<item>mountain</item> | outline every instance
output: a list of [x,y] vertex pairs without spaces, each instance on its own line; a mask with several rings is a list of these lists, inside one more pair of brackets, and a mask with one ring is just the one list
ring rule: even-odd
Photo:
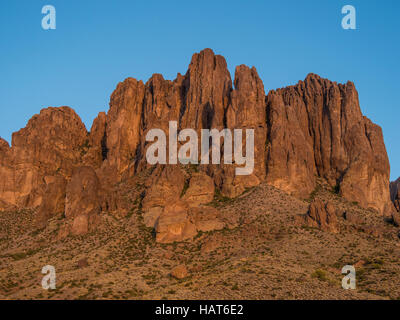
[[[18,208],[37,208],[37,224],[43,226],[50,217],[65,210],[66,224],[62,234],[80,234],[92,229],[99,213],[116,211],[126,214],[131,208],[112,190],[114,185],[147,170],[153,171],[143,200],[144,219],[149,227],[165,227],[165,241],[179,240],[192,237],[202,228],[188,221],[190,216],[198,216],[199,205],[209,202],[216,190],[223,196],[233,198],[241,194],[248,188],[259,185],[263,181],[300,198],[307,198],[317,186],[316,179],[321,178],[339,194],[365,208],[373,208],[380,214],[391,215],[394,210],[390,199],[389,180],[390,167],[383,139],[381,128],[362,115],[354,83],[338,84],[311,74],[294,86],[270,91],[266,97],[263,84],[255,69],[242,65],[236,68],[233,84],[224,58],[208,48],[193,56],[187,72],[184,76],[178,74],[174,81],[164,80],[161,75],[155,74],[145,83],[129,77],[118,85],[110,99],[110,108],[106,115],[102,111],[94,121],[89,133],[79,117],[70,107],[48,108],[31,118],[26,127],[13,134],[11,147],[2,139],[1,144],[0,177],[3,182],[0,187],[0,202],[3,209]],[[155,168],[146,162],[145,153],[150,144],[144,139],[150,129],[157,128],[168,131],[169,121],[176,121],[179,130],[191,128],[200,133],[200,129],[255,129],[255,162],[253,174],[246,176],[235,176],[235,165],[197,165],[193,176],[178,165],[160,165]],[[182,230],[175,237],[167,234],[175,227]],[[202,212],[203,219],[208,215],[215,221],[215,212]],[[190,186],[185,197],[179,197],[186,184]],[[86,194],[81,192],[87,184]]]
[[[187,72],[170,81],[155,73],[146,83],[129,77],[119,84],[111,95],[109,112],[99,112],[88,133],[78,114],[70,107],[46,108],[29,120],[26,127],[13,134],[11,146],[4,140],[0,140],[0,239],[0,266],[13,269],[18,277],[27,277],[26,290],[3,286],[0,291],[4,296],[41,295],[29,274],[23,276],[28,262],[37,269],[43,261],[62,267],[64,277],[71,278],[75,268],[88,268],[88,280],[99,289],[85,293],[86,297],[109,297],[109,291],[120,290],[122,285],[112,288],[99,280],[102,274],[109,273],[114,282],[119,282],[125,269],[138,274],[157,268],[144,284],[131,279],[126,282],[135,286],[119,296],[161,297],[173,280],[164,278],[177,263],[184,264],[170,273],[178,277],[198,274],[196,288],[206,288],[206,282],[215,283],[218,291],[206,293],[208,297],[223,298],[225,290],[209,270],[222,274],[231,289],[239,286],[244,298],[263,298],[263,294],[244,288],[246,281],[253,281],[252,274],[271,274],[268,270],[258,268],[265,262],[280,272],[294,272],[296,278],[288,277],[283,287],[276,288],[275,296],[287,298],[288,287],[299,289],[295,296],[337,298],[378,298],[380,289],[385,297],[399,297],[400,293],[391,287],[390,277],[385,279],[374,273],[368,281],[377,285],[374,292],[366,283],[361,293],[346,293],[331,285],[339,264],[355,263],[372,272],[383,263],[377,255],[389,261],[398,247],[399,203],[399,180],[389,185],[390,167],[381,128],[362,114],[354,83],[338,84],[311,73],[295,85],[265,93],[264,86],[254,67],[237,66],[233,83],[225,59],[209,48],[193,55]],[[248,175],[236,175],[239,162],[224,163],[228,156],[220,149],[221,164],[148,164],[146,154],[153,144],[145,138],[154,129],[162,129],[166,136],[168,154],[175,147],[169,143],[171,122],[175,122],[178,130],[190,129],[200,137],[203,129],[254,129],[254,170]],[[177,298],[202,296],[177,285]],[[72,283],[62,297],[76,298],[83,289],[75,293]],[[385,265],[394,275],[399,271],[393,260]],[[302,281],[312,275],[312,289]],[[259,283],[272,290],[269,284],[263,280]],[[281,282],[275,273],[273,285]],[[352,251],[356,242],[362,250]],[[160,277],[160,283],[148,280]],[[349,249],[353,256],[344,258]],[[328,287],[318,287],[323,280]],[[182,147],[183,140],[175,148]]]

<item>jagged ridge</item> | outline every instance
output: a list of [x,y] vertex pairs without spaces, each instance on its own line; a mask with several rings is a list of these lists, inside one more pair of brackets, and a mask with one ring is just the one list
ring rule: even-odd
[[[38,208],[37,224],[45,225],[48,218],[65,210],[66,224],[62,235],[85,233],[96,225],[94,217],[101,211],[128,212],[130,208],[113,191],[112,186],[147,170],[152,172],[143,201],[144,216],[147,225],[156,228],[160,241],[174,241],[191,237],[207,225],[210,229],[223,227],[217,213],[201,206],[212,200],[215,188],[225,196],[234,197],[264,181],[299,197],[305,198],[316,188],[316,177],[324,179],[333,189],[351,201],[389,215],[394,211],[390,198],[389,185],[390,168],[381,129],[361,114],[357,92],[353,83],[338,84],[311,74],[294,86],[270,91],[266,97],[263,84],[255,69],[242,65],[235,68],[234,88],[225,59],[208,48],[193,55],[188,71],[171,82],[155,73],[146,83],[129,78],[118,84],[110,99],[110,111],[99,113],[88,133],[78,115],[68,107],[44,109],[30,120],[25,128],[13,134],[12,148],[2,139],[0,146],[0,204],[3,209],[18,207]],[[155,170],[148,165],[144,156],[148,145],[144,138],[149,129],[159,128],[167,132],[170,120],[177,120],[179,129],[192,128],[199,131],[204,128],[255,128],[255,170],[251,176],[234,176],[234,165],[199,165],[197,174],[187,176],[181,166],[158,166]],[[77,215],[76,210],[80,190],[85,190],[87,210]],[[181,196],[187,184],[189,197]],[[85,178],[79,179],[83,171]]]

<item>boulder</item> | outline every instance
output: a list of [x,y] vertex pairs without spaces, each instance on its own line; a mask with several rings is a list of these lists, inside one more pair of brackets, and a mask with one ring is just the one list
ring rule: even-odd
[[212,252],[219,248],[220,246],[219,242],[213,239],[208,239],[202,244],[201,248],[201,252],[205,254]]
[[316,199],[310,204],[308,212],[305,216],[300,216],[299,219],[303,225],[305,224],[311,227],[315,227],[328,232],[337,233],[339,232],[339,228],[336,213],[334,206],[330,202],[324,203],[320,199]]
[[182,200],[186,201],[190,207],[197,207],[202,204],[206,204],[212,201],[214,197],[215,188],[213,179],[204,173],[200,172],[201,173],[193,173],[190,179],[189,186],[182,198]]
[[355,225],[360,225],[364,223],[365,221],[365,220],[359,213],[352,211],[347,211],[343,213],[343,216],[345,220]]
[[186,203],[180,201],[166,205],[157,221],[155,229],[156,233],[156,241],[160,243],[171,243],[177,241],[182,241],[193,238],[197,233],[196,227],[190,220],[188,214],[188,208]]
[[157,220],[155,229],[156,233],[156,241],[160,243],[170,243],[178,241],[182,241],[192,239],[199,232],[208,232],[223,229],[226,225],[221,219],[219,211],[212,207],[203,206],[197,207],[189,207],[186,202],[180,200],[176,202],[165,206]]
[[189,274],[186,266],[184,265],[180,265],[175,267],[171,270],[171,276],[176,279],[180,280],[185,278],[188,277]]
[[148,189],[142,203],[144,221],[147,227],[154,227],[157,220],[166,205],[170,205],[179,200],[185,181],[185,177],[182,171],[179,167],[174,165],[175,166],[167,166],[163,168],[160,174],[156,173],[156,177],[153,177],[151,186]]
[[394,225],[398,227],[400,227],[400,213],[398,212],[393,212],[392,215],[392,220]]

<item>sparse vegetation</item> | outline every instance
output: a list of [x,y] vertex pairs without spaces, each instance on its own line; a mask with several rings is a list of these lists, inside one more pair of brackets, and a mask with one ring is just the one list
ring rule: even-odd
[[[182,243],[160,244],[155,242],[153,229],[145,227],[141,210],[144,185],[142,181],[133,181],[129,188],[122,183],[115,187],[130,192],[127,200],[131,207],[126,216],[119,217],[111,212],[102,214],[103,223],[96,232],[83,237],[72,237],[65,241],[56,241],[61,214],[54,216],[46,228],[32,229],[33,211],[3,213],[0,217],[0,229],[2,233],[0,267],[6,271],[0,274],[0,297],[32,299],[161,299],[198,298],[222,298],[229,291],[229,297],[257,299],[348,298],[384,298],[395,299],[400,296],[400,290],[397,285],[400,267],[396,258],[400,253],[393,225],[386,224],[375,215],[335,196],[335,205],[345,211],[352,210],[365,220],[365,224],[355,224],[339,217],[340,234],[333,234],[313,228],[296,225],[291,217],[307,212],[308,204],[266,185],[246,190],[240,197],[233,199],[225,198],[217,189],[213,203],[229,220],[229,224],[222,230],[210,232],[200,232],[191,240]],[[44,291],[38,285],[37,279],[42,276],[41,269],[46,264],[54,265],[59,272],[56,290]],[[356,265],[357,291],[340,290],[341,268],[347,264]],[[189,271],[189,276],[181,280],[171,279],[170,272],[175,266],[184,263]],[[319,197],[333,199],[332,189],[321,186],[315,193]],[[372,236],[366,227],[378,225],[387,236]],[[78,267],[77,262],[85,257],[89,264],[83,268]]]

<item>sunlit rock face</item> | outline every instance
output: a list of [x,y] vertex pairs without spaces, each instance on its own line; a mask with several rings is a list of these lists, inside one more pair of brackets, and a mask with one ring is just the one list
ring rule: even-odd
[[382,213],[389,213],[392,209],[389,192],[389,180],[390,168],[381,128],[362,115],[359,104],[357,92],[353,83],[339,84],[322,78],[311,73],[307,78],[296,85],[270,92],[267,98],[267,126],[268,130],[267,175],[267,181],[277,187],[304,198],[315,188],[316,178],[320,177],[324,179],[336,190],[348,200],[358,202],[362,207],[373,208]]
[[[84,234],[89,232],[101,211],[130,211],[129,203],[113,190],[115,186],[144,172],[151,171],[142,200],[142,212],[145,224],[155,229],[158,241],[167,242],[189,239],[199,231],[220,229],[223,225],[216,210],[207,209],[204,205],[213,200],[215,192],[227,197],[235,197],[264,181],[301,198],[307,198],[314,189],[318,178],[325,180],[335,192],[363,207],[372,208],[381,213],[390,215],[399,205],[399,195],[393,184],[391,195],[389,189],[390,168],[381,128],[362,115],[354,83],[338,84],[311,73],[296,85],[271,91],[266,95],[263,83],[255,68],[242,65],[236,67],[233,83],[224,58],[209,49],[194,54],[185,75],[178,74],[175,80],[166,80],[159,74],[155,74],[145,83],[130,77],[118,84],[111,96],[109,110],[98,114],[88,133],[79,116],[69,107],[47,108],[31,118],[26,127],[13,134],[11,148],[5,140],[0,139],[0,209],[7,210],[18,208],[38,208],[37,224],[45,226],[47,220],[65,211],[68,228],[63,234]],[[170,121],[175,121],[178,131],[187,128],[194,129],[200,138],[201,129],[254,129],[254,170],[248,175],[236,175],[237,163],[225,164],[223,148],[226,142],[221,138],[221,164],[196,164],[195,170],[187,171],[183,165],[150,165],[146,159],[146,152],[151,144],[145,137],[150,129],[162,129],[169,142],[168,129]],[[177,141],[179,148],[186,141]]]

